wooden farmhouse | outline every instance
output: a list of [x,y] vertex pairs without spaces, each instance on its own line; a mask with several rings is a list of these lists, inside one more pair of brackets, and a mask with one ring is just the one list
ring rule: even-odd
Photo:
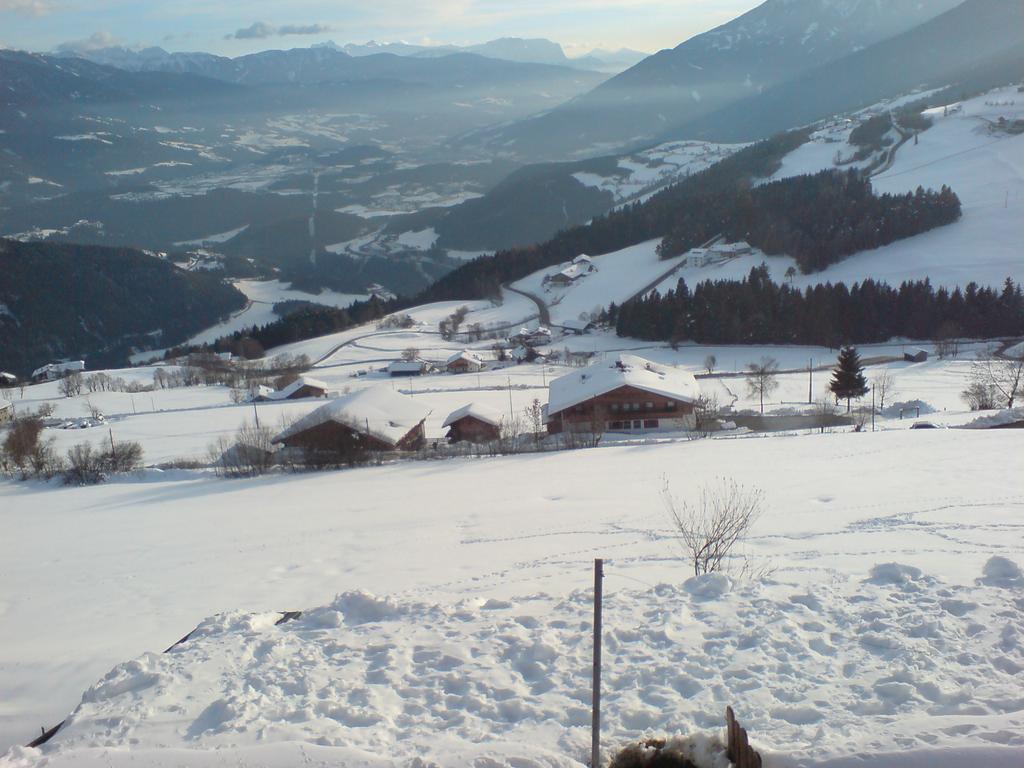
[[658,364],[634,355],[621,354],[611,363],[601,363],[551,381],[546,419],[549,433],[556,434],[564,431],[585,432],[616,432],[637,433],[690,430],[695,426],[694,408],[699,396],[699,386],[693,375],[683,370]]
[[500,413],[491,407],[477,403],[471,403],[450,414],[445,421],[443,426],[450,429],[447,438],[451,443],[466,442],[479,444],[490,442],[499,438],[500,428],[502,417]]
[[50,363],[35,370],[32,374],[31,378],[34,383],[59,380],[75,373],[82,373],[86,370],[85,361],[77,360],[79,361],[69,361],[57,363]]
[[425,443],[424,422],[431,410],[413,398],[394,392],[388,387],[372,387],[331,401],[304,417],[273,438],[273,443],[314,452],[344,454],[359,450],[380,451],[418,450]]
[[484,367],[484,363],[475,355],[467,350],[463,350],[449,357],[446,364],[446,370],[450,373],[459,373],[480,372]]
[[261,400],[272,401],[295,400],[314,398],[326,398],[328,391],[328,385],[319,380],[302,376],[281,390],[268,392],[258,390],[257,399]]

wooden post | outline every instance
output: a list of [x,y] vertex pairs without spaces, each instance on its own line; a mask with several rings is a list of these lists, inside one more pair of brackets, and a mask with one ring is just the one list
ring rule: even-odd
[[602,639],[603,559],[596,559],[594,567],[594,611],[593,644],[593,666],[592,731],[592,745],[591,768],[600,768],[600,707],[601,685],[601,659]]

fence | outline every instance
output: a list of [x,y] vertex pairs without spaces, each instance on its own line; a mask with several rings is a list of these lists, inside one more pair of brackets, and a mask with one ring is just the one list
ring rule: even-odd
[[740,726],[731,707],[726,708],[726,722],[728,734],[727,746],[727,754],[735,768],[762,768],[762,760],[760,754],[750,746],[746,730]]

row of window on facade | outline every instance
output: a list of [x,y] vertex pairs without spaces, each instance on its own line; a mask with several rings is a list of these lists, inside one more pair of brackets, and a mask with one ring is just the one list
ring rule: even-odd
[[[634,402],[628,403],[612,403],[608,406],[611,413],[620,413],[639,412],[643,410],[650,411],[655,410],[655,403],[650,401],[643,403]],[[665,403],[663,410],[672,411],[676,410],[676,402],[670,400]],[[584,412],[587,408],[587,404],[580,404],[575,406],[574,411],[578,413]]]

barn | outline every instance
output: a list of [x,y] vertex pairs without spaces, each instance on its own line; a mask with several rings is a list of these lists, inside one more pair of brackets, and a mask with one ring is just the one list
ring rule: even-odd
[[258,391],[257,399],[271,401],[296,400],[314,398],[323,398],[327,396],[328,385],[319,380],[308,377],[302,376],[280,390],[269,392]]
[[638,433],[689,430],[695,426],[694,408],[699,397],[699,386],[693,375],[680,369],[655,363],[635,355],[621,354],[610,363],[605,362],[566,375],[551,381],[547,414],[548,432],[555,434],[565,431],[582,432],[615,432]]
[[31,378],[33,382],[41,382],[54,381],[71,375],[71,374],[84,372],[86,368],[84,361],[79,360],[77,361],[68,361],[57,363],[49,363],[35,370],[32,374]]
[[483,361],[471,352],[467,350],[463,350],[449,357],[446,364],[447,372],[456,374],[481,371],[484,367]]
[[489,406],[473,402],[451,413],[442,425],[450,430],[446,438],[452,443],[464,442],[477,443],[486,443],[499,438],[502,417],[500,413]]
[[398,360],[394,361],[388,365],[387,370],[388,374],[392,377],[411,377],[424,375],[430,371],[430,364],[422,360],[417,359],[415,360]]
[[917,363],[927,362],[930,354],[925,350],[917,348],[904,351],[904,362]]
[[388,387],[372,387],[331,401],[307,415],[273,438],[273,442],[287,447],[328,454],[346,454],[357,451],[389,451],[416,450],[425,443],[424,422],[431,410],[415,399],[395,392]]

